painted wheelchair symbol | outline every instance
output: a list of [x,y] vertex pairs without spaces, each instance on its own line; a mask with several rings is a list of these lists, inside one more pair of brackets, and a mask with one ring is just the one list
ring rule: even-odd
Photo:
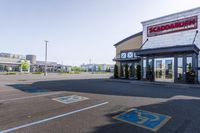
[[164,115],[150,112],[137,109],[133,108],[135,109],[132,109],[113,118],[115,118],[115,119],[135,125],[141,127],[154,131],[156,131],[164,125],[171,117],[169,116]]
[[138,114],[136,114],[138,117],[139,121],[136,122],[139,124],[143,124],[148,121],[153,122],[161,120],[160,119],[160,117],[159,116],[154,114],[149,114],[153,117],[151,118],[147,118],[149,117],[142,116],[142,112],[137,110],[136,113]]

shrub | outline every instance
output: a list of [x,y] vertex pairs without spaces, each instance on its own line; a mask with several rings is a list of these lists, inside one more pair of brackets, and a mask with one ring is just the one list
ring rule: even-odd
[[80,71],[74,71],[73,74],[80,74]]
[[189,83],[194,84],[195,82],[195,71],[192,70],[192,71],[186,73],[186,82]]
[[136,70],[136,76],[139,81],[141,78],[141,66],[139,65],[137,65]]
[[22,72],[23,71],[28,71],[30,67],[30,63],[26,60],[24,60],[21,65]]
[[120,70],[120,77],[124,77],[123,65],[122,67],[121,65]]
[[14,72],[7,72],[6,75],[16,75],[16,73]]
[[186,82],[189,83],[194,84],[195,82],[195,72],[192,68],[191,64],[189,64],[188,68],[188,72],[186,72]]
[[80,73],[81,69],[82,68],[75,66],[74,66],[70,69],[73,71],[79,71]]
[[118,78],[118,67],[115,63],[114,70],[114,78]]
[[153,81],[154,78],[153,71],[150,66],[149,64],[147,67],[146,78],[147,80],[152,81]]
[[128,79],[129,77],[129,75],[128,64],[125,64],[125,78]]
[[73,71],[69,72],[63,72],[60,74],[80,74],[80,72],[78,71]]
[[43,74],[43,72],[32,72],[32,74]]

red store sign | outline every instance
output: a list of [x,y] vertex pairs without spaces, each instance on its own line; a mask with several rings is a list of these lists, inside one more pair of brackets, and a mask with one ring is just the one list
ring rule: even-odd
[[197,29],[198,23],[198,17],[196,16],[192,16],[194,17],[190,17],[182,19],[181,19],[174,21],[164,23],[160,24],[147,27],[147,37],[150,37],[160,35],[171,33],[183,31],[187,30],[196,29]]

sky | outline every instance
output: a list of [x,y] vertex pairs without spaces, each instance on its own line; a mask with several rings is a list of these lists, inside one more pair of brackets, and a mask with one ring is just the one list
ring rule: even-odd
[[79,65],[88,63],[91,58],[91,63],[108,64],[115,64],[112,60],[115,55],[115,49],[114,44],[129,36],[141,31],[142,31],[142,27],[141,22],[147,20],[189,9],[199,7],[200,5],[200,0],[0,0],[0,52],[6,52],[26,55],[27,54],[33,54],[37,56],[37,60],[44,60],[45,50],[45,40],[49,40],[48,47],[48,61],[54,61],[61,64],[62,63],[66,65]]

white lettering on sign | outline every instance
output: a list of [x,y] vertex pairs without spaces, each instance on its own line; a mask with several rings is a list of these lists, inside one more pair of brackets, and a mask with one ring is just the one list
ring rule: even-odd
[[198,16],[192,16],[194,17],[190,17],[186,18],[173,21],[164,23],[151,26],[147,27],[147,37],[149,37],[165,34],[177,32],[188,30],[195,29],[199,28],[198,27]]

